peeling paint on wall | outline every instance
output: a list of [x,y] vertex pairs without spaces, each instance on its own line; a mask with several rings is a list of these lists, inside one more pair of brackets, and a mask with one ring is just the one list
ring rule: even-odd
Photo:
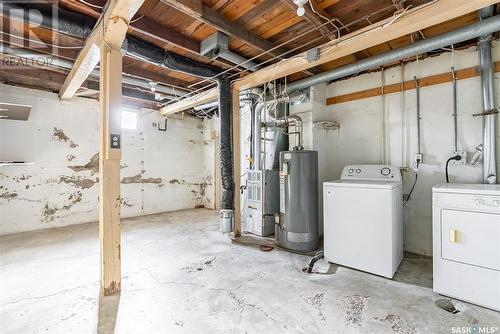
[[128,208],[135,206],[131,203],[130,203],[128,199],[121,198],[120,201],[121,205],[125,206],[126,207],[130,207]]
[[[99,164],[98,105],[97,101],[78,97],[70,101],[62,103],[55,94],[0,84],[0,89],[6,98],[21,99],[33,106],[29,122],[3,122],[0,134],[0,142],[12,142],[14,145],[0,145],[0,155],[14,159],[35,162],[29,165],[2,168],[0,172],[0,234],[6,234],[97,221],[99,216],[98,208],[99,186]],[[182,119],[172,119],[167,133],[160,132],[147,125],[164,119],[157,113],[148,111],[141,115],[139,127],[144,130],[135,133],[124,131],[122,135],[121,217],[129,217],[197,207],[206,203],[202,195],[202,187],[209,187],[204,176],[212,174],[213,166],[204,164],[204,157],[215,157],[211,147],[203,144],[204,136],[200,134],[201,120],[188,117]]]
[[67,167],[74,171],[79,172],[90,171],[92,175],[93,175],[99,172],[99,153],[95,153],[89,161],[84,165],[77,165],[69,166]]
[[57,217],[55,217],[58,212],[63,211],[68,211],[77,203],[81,202],[82,198],[82,192],[78,191],[77,192],[70,194],[68,198],[69,203],[64,205],[60,208],[54,205],[50,206],[47,202],[45,204],[42,211],[42,218],[43,222],[47,223],[52,221]]
[[63,131],[62,129],[59,129],[55,127],[53,129],[53,137],[54,137],[59,141],[68,143],[70,148],[75,148],[79,146],[73,142]]
[[132,176],[128,177],[124,177],[121,182],[123,184],[132,184],[136,183],[147,184],[163,184],[163,182],[162,178],[142,178],[145,173],[144,169],[139,174]]
[[4,192],[6,193],[0,194],[0,198],[3,198],[8,200],[11,199],[15,198],[19,195],[16,193]]
[[97,177],[94,181],[94,179],[84,178],[77,176],[60,176],[58,182],[56,183],[67,183],[83,189],[87,189],[93,187],[97,182],[98,184],[99,180]]

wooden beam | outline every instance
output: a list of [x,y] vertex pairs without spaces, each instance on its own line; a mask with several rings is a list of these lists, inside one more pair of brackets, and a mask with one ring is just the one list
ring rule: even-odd
[[150,20],[142,19],[136,22],[135,22],[129,27],[131,31],[139,34],[147,36],[163,43],[172,45],[193,53],[200,54],[200,43],[194,39],[181,33],[174,30],[175,29],[166,28]]
[[240,128],[241,121],[240,118],[240,104],[239,95],[240,91],[233,86],[231,99],[232,107],[232,135],[233,157],[233,174],[235,186],[234,197],[234,237],[241,237],[241,207],[240,203],[241,197],[239,189],[240,189],[241,179],[240,173],[241,165],[241,151]]
[[59,95],[61,99],[69,99],[73,96],[95,67],[99,62],[101,45],[104,43],[113,48],[120,48],[127,33],[129,22],[142,5],[145,0],[110,0],[91,34],[87,39],[83,48],[79,54],[71,71],[62,87]]
[[[235,22],[229,20],[221,14],[206,5],[200,0],[160,0],[164,3],[180,11],[185,14],[190,16],[222,32],[254,47],[262,51],[267,51],[273,48],[275,45],[271,42],[246,29],[241,25]],[[282,49],[278,49],[268,53],[273,56],[278,56],[285,51]]]
[[[314,26],[319,27],[318,30],[322,35],[327,36],[331,40],[335,39],[336,37],[331,25],[325,23],[318,14],[313,11],[309,4],[304,5],[305,14],[304,14],[303,18]],[[291,0],[282,0],[287,6],[295,12],[297,9],[297,5]],[[324,17],[326,18],[328,14],[321,9],[318,5],[314,9]],[[315,1],[311,0],[314,6]]]
[[254,20],[260,17],[268,12],[272,9],[276,7],[280,4],[280,2],[275,0],[263,0],[263,1],[243,15],[236,20],[235,22],[240,25],[244,26]]
[[291,74],[299,72],[343,57],[368,48],[434,25],[444,22],[477,10],[486,6],[494,4],[496,0],[441,0],[411,9],[394,21],[393,17],[384,20],[326,43],[320,47],[320,58],[312,62],[308,61],[305,53],[296,56],[259,70],[235,82],[235,86],[240,90],[251,88]]
[[[395,93],[403,91],[415,89],[415,84],[414,80],[409,80],[402,83],[391,84],[384,87],[378,87],[327,98],[325,104],[330,105],[344,103],[367,98]],[[447,83],[453,81],[451,72],[447,72],[418,79],[420,87],[425,87]],[[455,72],[457,80],[462,80],[475,77],[480,75],[478,66],[457,70]],[[500,72],[500,61],[494,62],[495,68],[495,72]]]
[[[173,29],[168,29],[152,20],[145,17],[143,17],[135,22],[134,22],[129,25],[129,32],[136,37],[140,37],[147,36],[161,43],[173,45],[187,51],[199,54],[200,48],[199,42]],[[86,5],[75,0],[60,0],[63,5],[70,10],[82,13],[93,18],[99,18],[100,13]],[[141,9],[142,12],[148,12],[144,10],[144,5]]]
[[194,18],[201,19],[202,14],[203,10],[203,4],[202,0],[160,0],[163,2],[173,8],[185,14]]
[[112,295],[120,292],[121,286],[121,279],[120,250],[121,246],[120,227],[120,163],[121,155],[120,144],[117,148],[113,143],[117,136],[120,143],[121,124],[122,90],[122,56],[119,48],[109,48],[104,45],[101,49],[100,88],[100,100],[99,133],[100,139],[99,162],[99,231],[101,255],[101,295]]
[[[322,9],[323,10],[339,2],[341,0],[323,0],[322,2],[318,4],[318,7]],[[315,1],[317,0],[313,0]]]
[[100,33],[95,33],[86,40],[83,48],[76,59],[72,69],[68,75],[59,93],[60,98],[65,100],[67,99],[71,99],[97,65],[100,59],[99,38]]
[[218,88],[216,87],[209,90],[187,98],[180,100],[179,102],[167,105],[161,108],[160,111],[162,115],[167,115],[174,114],[178,112],[192,108],[196,106],[200,105],[217,100],[218,96]]

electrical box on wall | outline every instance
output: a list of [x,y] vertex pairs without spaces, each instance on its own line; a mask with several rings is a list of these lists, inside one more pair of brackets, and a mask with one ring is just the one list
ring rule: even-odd
[[452,157],[455,156],[459,156],[462,158],[459,160],[452,160],[451,159],[450,164],[459,165],[465,165],[467,160],[466,159],[466,152],[464,151],[453,151],[450,156]]

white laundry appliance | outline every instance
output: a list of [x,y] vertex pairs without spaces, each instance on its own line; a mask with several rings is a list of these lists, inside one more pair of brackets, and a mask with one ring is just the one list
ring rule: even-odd
[[403,257],[402,216],[402,189],[401,174],[399,168],[385,165],[353,165],[344,167],[340,180],[324,183],[324,255],[327,260],[334,263],[390,278],[394,275]]
[[433,187],[433,288],[435,292],[500,311],[500,185],[445,184]]

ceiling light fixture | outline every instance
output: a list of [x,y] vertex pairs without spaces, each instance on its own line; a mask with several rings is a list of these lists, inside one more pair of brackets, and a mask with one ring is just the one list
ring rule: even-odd
[[296,12],[298,16],[303,16],[305,13],[304,5],[309,1],[307,0],[293,0],[293,1],[298,7]]

